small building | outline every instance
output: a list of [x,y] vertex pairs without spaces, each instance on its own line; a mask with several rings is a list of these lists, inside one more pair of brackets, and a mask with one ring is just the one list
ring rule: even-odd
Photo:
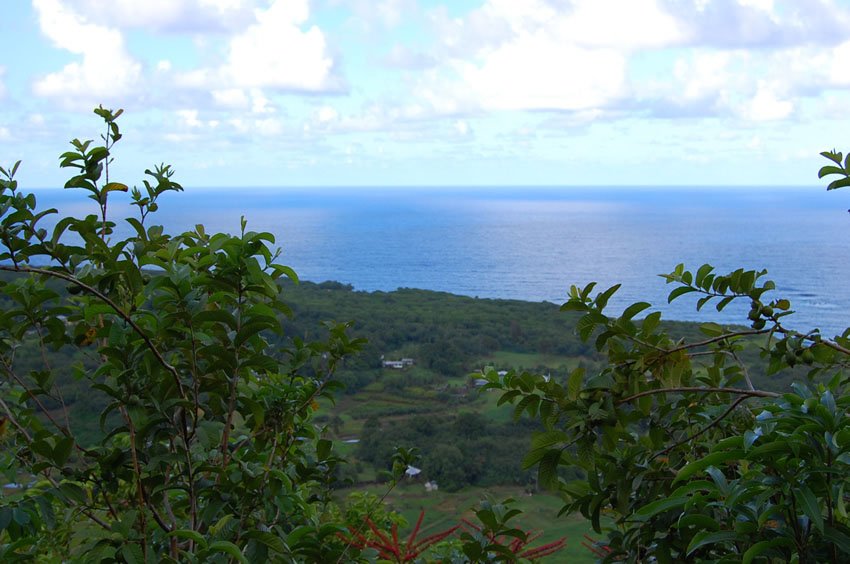
[[414,365],[415,363],[414,359],[410,358],[403,358],[399,360],[386,360],[382,358],[382,367],[386,368],[397,369],[404,369]]

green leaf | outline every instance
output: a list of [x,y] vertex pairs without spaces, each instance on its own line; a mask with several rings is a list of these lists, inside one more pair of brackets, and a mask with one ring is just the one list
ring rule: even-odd
[[661,318],[661,312],[656,312],[651,313],[646,316],[643,322],[641,327],[641,331],[645,334],[653,333],[658,326],[660,322]]
[[825,176],[833,174],[845,174],[844,168],[833,166],[823,166],[818,173],[818,178],[821,179]]
[[844,533],[836,529],[829,525],[827,525],[823,532],[823,537],[838,546],[844,555],[850,554],[850,537]]
[[824,524],[823,517],[819,503],[813,492],[806,485],[802,485],[794,490],[795,497],[799,502],[799,506],[821,534],[824,530]]
[[144,556],[141,547],[137,544],[125,544],[121,549],[121,554],[124,558],[127,564],[144,564],[145,562]]
[[709,466],[717,466],[722,463],[727,461],[740,459],[744,457],[744,452],[741,448],[728,451],[718,452],[709,454],[704,457],[693,462],[680,469],[675,478],[674,483],[684,480],[689,478],[698,472],[706,470]]
[[565,432],[558,430],[554,430],[550,431],[535,434],[530,445],[532,449],[541,449],[548,448],[554,445],[562,443],[566,441],[568,437]]
[[716,308],[717,311],[721,311],[730,303],[734,300],[736,296],[727,296],[722,299],[717,303]]
[[668,303],[670,303],[677,298],[685,294],[698,291],[697,289],[689,286],[680,286],[671,291],[668,297]]
[[740,535],[733,531],[721,531],[711,532],[706,531],[695,534],[687,548],[686,553],[689,556],[701,547],[717,543],[730,542],[735,542],[740,540]]
[[236,347],[241,346],[245,341],[267,329],[277,329],[277,323],[269,320],[260,319],[248,322],[241,327],[237,333],[233,342]]
[[249,564],[247,558],[243,555],[238,546],[231,542],[227,541],[215,541],[209,545],[208,552],[221,552],[229,555],[243,564]]
[[751,430],[747,430],[744,434],[744,440],[743,444],[744,448],[744,451],[747,451],[759,437],[761,435]]
[[820,152],[820,155],[832,161],[841,166],[842,162],[842,158],[843,156],[841,152],[828,151]]
[[684,506],[688,502],[690,498],[686,497],[678,497],[676,498],[664,498],[650,503],[641,507],[635,512],[635,516],[640,520],[646,520],[660,513]]
[[102,187],[102,192],[105,193],[114,191],[127,192],[128,190],[128,186],[124,184],[116,182],[111,182]]
[[53,460],[57,466],[63,466],[68,460],[72,452],[74,445],[74,439],[70,437],[63,437],[57,440],[57,444],[53,450]]
[[193,541],[197,544],[199,548],[204,549],[208,546],[205,537],[196,531],[189,529],[178,529],[168,533],[168,537],[175,537]]
[[708,336],[713,337],[718,336],[723,334],[725,330],[719,324],[712,322],[708,322],[700,325],[699,328],[700,332]]
[[578,398],[583,386],[585,370],[582,366],[572,371],[568,379],[567,386],[567,394],[569,399],[574,401]]
[[720,527],[718,522],[710,516],[700,514],[686,513],[681,516],[676,525],[680,529],[695,528],[699,530],[717,531]]
[[75,483],[69,482],[62,482],[59,486],[58,490],[62,497],[77,504],[83,504],[87,502],[87,496],[86,492],[82,487]]
[[636,315],[647,308],[651,307],[651,304],[644,302],[638,302],[633,304],[626,308],[621,316],[622,319],[630,320]]
[[7,507],[0,507],[0,531],[4,530],[8,527],[12,520],[12,511],[11,507],[5,506]]
[[828,185],[827,190],[833,190],[845,187],[850,186],[850,176],[844,178],[836,180],[832,182]]
[[522,398],[515,407],[513,416],[515,420],[519,420],[521,417],[524,411],[528,411],[531,417],[535,416],[540,399],[539,395],[531,394]]
[[599,310],[603,310],[607,305],[610,298],[621,286],[620,284],[616,284],[598,295],[595,299],[594,302],[597,306]]
[[271,533],[264,531],[253,530],[244,535],[246,539],[253,539],[263,544],[272,550],[279,553],[283,554],[288,551],[286,544],[281,538]]
[[742,559],[742,564],[751,564],[754,559],[770,549],[780,546],[793,546],[793,542],[791,539],[783,538],[779,538],[775,539],[759,541],[748,548],[744,553]]
[[538,468],[538,481],[541,486],[550,488],[557,484],[557,470],[561,459],[562,453],[562,449],[552,449],[545,453],[540,460]]

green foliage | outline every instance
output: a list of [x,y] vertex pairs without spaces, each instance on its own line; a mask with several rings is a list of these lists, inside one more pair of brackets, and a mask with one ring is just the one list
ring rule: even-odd
[[507,499],[497,504],[488,500],[482,501],[479,508],[474,513],[480,525],[464,520],[465,531],[461,536],[463,552],[470,562],[515,562],[522,559],[535,560],[554,554],[565,547],[566,539],[562,538],[552,542],[532,548],[528,546],[539,537],[539,533],[525,531],[513,525],[510,521],[523,512],[511,506],[515,500]]
[[[202,226],[175,236],[147,222],[165,194],[182,190],[167,164],[145,171],[144,191],[133,187],[131,197],[140,217],[124,219],[132,235],[121,239],[107,210],[112,194],[130,189],[108,177],[113,148],[121,136],[116,120],[122,112],[97,108],[106,128],[102,145],[75,139],[59,165],[75,171],[65,188],[83,189],[97,204],[99,215],[60,218],[49,231],[41,223],[56,210],[39,210],[35,196],[19,191],[15,177],[19,164],[0,170],[0,269],[14,274],[0,283],[5,306],[0,317],[0,419],[2,423],[0,461],[9,477],[31,482],[29,486],[0,499],[0,548],[3,560],[73,556],[80,561],[200,561],[332,560],[340,543],[327,543],[343,526],[328,520],[329,494],[339,460],[312,420],[320,398],[332,398],[334,371],[362,342],[348,337],[346,325],[328,325],[321,340],[310,342],[289,338],[282,327],[290,309],[280,299],[279,279],[295,273],[278,263],[272,234],[249,231],[244,220],[239,235],[207,234]],[[82,441],[68,417],[50,351],[74,349],[87,361],[74,369],[75,376],[108,399],[99,417],[102,434],[98,442]],[[34,345],[42,364],[22,371],[15,353]]]
[[833,165],[827,165],[822,167],[819,171],[818,177],[823,178],[826,176],[837,175],[842,178],[831,181],[827,188],[829,190],[850,186],[850,152],[842,162],[842,153],[833,151],[822,152],[821,155],[834,163]]
[[[674,286],[669,301],[690,294],[697,297],[696,309],[712,304],[719,311],[738,299],[749,303],[748,328],[703,324],[701,339],[674,338],[662,327],[658,311],[635,319],[651,307],[646,303],[635,303],[618,316],[610,316],[604,311],[617,286],[596,294],[594,284],[572,288],[563,310],[581,313],[576,332],[607,356],[607,365],[596,374],[575,370],[564,384],[529,373],[488,374],[489,388],[503,390],[502,401],[514,403],[517,418],[525,413],[541,421],[546,429],[535,437],[524,465],[537,468],[539,483],[558,491],[565,501],[562,512],[581,512],[598,532],[607,531],[606,549],[596,553],[610,561],[826,562],[842,562],[850,559],[850,525],[846,505],[850,479],[850,381],[845,374],[850,360],[850,330],[830,340],[815,329],[804,334],[786,327],[785,318],[792,313],[789,300],[768,297],[775,284],[763,279],[766,272],[740,269],[723,275],[707,264],[692,272],[681,265],[661,277]],[[760,355],[769,375],[797,365],[807,367],[809,379],[779,393],[755,388],[741,354],[750,338],[766,336]],[[843,174],[829,189],[847,186],[848,171],[840,153],[823,154],[837,165],[822,168],[820,175]],[[576,466],[584,472],[580,480],[566,479],[562,469]],[[613,526],[603,527],[602,515],[613,519]]]

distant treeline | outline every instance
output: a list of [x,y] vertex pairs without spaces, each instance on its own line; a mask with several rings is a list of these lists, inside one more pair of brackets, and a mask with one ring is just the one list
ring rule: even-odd
[[[425,290],[401,289],[390,292],[362,292],[337,282],[284,284],[282,297],[296,315],[282,321],[286,332],[310,340],[320,337],[325,321],[352,322],[351,335],[369,340],[361,353],[348,360],[336,376],[346,385],[346,393],[352,394],[377,381],[384,394],[409,395],[411,389],[441,390],[447,379],[463,376],[481,368],[482,358],[499,351],[542,354],[576,358],[590,371],[604,364],[591,342],[583,343],[574,333],[575,315],[560,312],[557,304],[494,299],[480,299]],[[97,436],[99,427],[98,415],[108,400],[83,379],[74,377],[74,370],[86,370],[92,360],[70,349],[48,352],[48,361],[54,371],[74,427],[83,439]],[[530,433],[527,429],[520,431],[515,444],[511,440],[479,448],[464,440],[461,435],[450,439],[451,420],[433,424],[432,435],[441,441],[422,444],[447,444],[467,453],[512,450],[513,460]],[[495,470],[489,456],[474,460],[486,460],[475,470],[465,466],[464,475],[450,479],[455,484],[476,482],[476,475],[491,483],[495,472],[514,483],[522,480],[515,465],[509,470]],[[364,443],[363,459],[378,463],[391,439],[411,438],[424,426],[407,419],[397,422],[395,430],[384,429],[385,440],[375,446],[381,453],[372,452]],[[44,357],[33,339],[16,351],[14,371],[22,377],[43,369]],[[782,389],[804,372],[782,373],[764,381],[764,375],[753,369],[749,376],[762,388]],[[416,360],[416,370],[397,375],[381,369],[381,356],[388,358],[410,357]],[[669,326],[674,333],[693,338],[699,333],[697,324],[672,322]],[[755,362],[760,348],[754,343],[741,352],[741,358],[753,366],[766,364]],[[513,434],[487,423],[479,430],[485,435],[507,437]],[[438,391],[448,403],[457,401],[457,395],[446,390]],[[0,306],[9,311],[18,306],[1,296]],[[395,415],[415,415],[416,409],[399,407]],[[447,448],[445,455],[454,458],[457,451]],[[5,273],[0,280],[10,282],[13,276]],[[60,410],[61,405],[48,405],[49,409]],[[458,423],[457,430],[468,426]]]

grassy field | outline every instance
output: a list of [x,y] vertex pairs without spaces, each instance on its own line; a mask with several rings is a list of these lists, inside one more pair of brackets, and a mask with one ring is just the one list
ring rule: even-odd
[[524,369],[528,370],[540,367],[548,367],[553,369],[564,366],[571,370],[575,368],[578,364],[580,359],[575,357],[535,353],[526,353],[507,351],[497,351],[481,359],[483,365],[492,365],[498,368],[510,368],[520,370]]
[[[543,533],[531,546],[536,546],[563,538],[568,542],[564,550],[543,560],[547,562],[567,562],[579,564],[596,562],[595,558],[582,544],[584,533],[596,538],[589,523],[579,516],[556,517],[562,503],[554,496],[547,494],[528,496],[520,488],[500,487],[484,489],[471,487],[456,493],[436,492],[427,493],[421,484],[400,485],[388,495],[386,501],[391,507],[403,515],[410,525],[415,523],[421,510],[426,511],[421,535],[432,534],[454,526],[464,517],[475,523],[473,511],[481,500],[488,497],[496,502],[509,498],[515,499],[514,506],[524,512],[510,522],[526,531],[539,531]],[[380,497],[386,490],[386,485],[364,488]]]
[[[533,546],[566,537],[567,548],[546,560],[552,562],[591,563],[597,560],[581,543],[585,534],[595,537],[588,522],[579,516],[556,517],[562,503],[556,496],[545,493],[529,496],[519,487],[468,488],[452,493],[441,491],[427,493],[421,483],[401,484],[387,496],[386,501],[391,507],[402,514],[411,525],[416,522],[420,511],[426,511],[422,534],[432,534],[458,524],[462,516],[474,521],[473,510],[485,496],[496,502],[513,497],[517,508],[523,511],[514,524],[525,530],[539,531],[543,533]],[[359,438],[365,420],[372,415],[379,417],[383,424],[419,415],[451,417],[462,412],[478,412],[494,422],[505,423],[512,420],[513,410],[509,405],[496,406],[501,393],[494,391],[480,391],[470,385],[469,375],[455,375],[443,379],[443,387],[451,392],[453,400],[448,402],[438,397],[434,390],[416,387],[407,388],[401,393],[386,388],[380,379],[354,394],[337,396],[336,406],[327,408],[342,419],[337,438],[345,440]],[[500,351],[481,359],[481,366],[491,365],[503,369],[529,370],[544,366],[553,369],[574,369],[582,359],[563,356]],[[357,444],[338,442],[336,448],[339,453],[347,458],[356,456]],[[367,490],[379,496],[386,492],[386,485],[358,486],[357,491]],[[375,479],[374,469],[368,465],[357,477],[363,481]],[[386,371],[386,375],[396,378],[406,373]],[[355,489],[340,491],[341,498]]]

